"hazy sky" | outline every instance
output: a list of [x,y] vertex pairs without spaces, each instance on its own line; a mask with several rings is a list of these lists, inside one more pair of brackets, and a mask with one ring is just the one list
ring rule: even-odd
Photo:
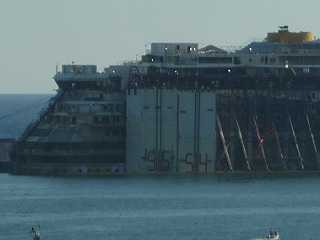
[[200,0],[196,1],[182,0],[0,0],[0,93],[43,93],[52,92],[56,87],[52,78],[55,72],[56,64],[70,63],[74,61],[80,64],[97,64],[100,69],[110,64],[119,63],[124,60],[135,59],[136,55],[144,52],[145,45],[154,41],[193,41],[201,44],[232,45],[242,45],[256,39],[263,39],[266,33],[277,29],[278,25],[288,25],[295,31],[313,31],[318,37],[320,30],[320,0]]

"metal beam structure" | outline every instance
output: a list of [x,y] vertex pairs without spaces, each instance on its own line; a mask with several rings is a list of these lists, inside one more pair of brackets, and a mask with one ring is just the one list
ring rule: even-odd
[[223,147],[225,156],[226,158],[228,167],[230,171],[234,171],[230,156],[228,151],[228,147],[226,143],[225,137],[223,131],[223,130],[221,122],[219,115],[217,115],[217,124],[219,133]]

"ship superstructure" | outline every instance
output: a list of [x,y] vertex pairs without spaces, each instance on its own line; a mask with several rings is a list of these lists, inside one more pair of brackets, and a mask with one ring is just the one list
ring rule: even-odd
[[[61,151],[75,161],[73,162],[66,158],[59,158],[65,163],[69,163],[74,172],[82,172],[82,165],[86,173],[91,169],[93,175],[100,172],[153,173],[182,173],[205,174],[220,172],[247,171],[255,172],[292,171],[312,171],[319,170],[320,125],[319,113],[320,41],[315,39],[311,32],[291,33],[286,25],[277,32],[268,34],[265,41],[252,43],[238,51],[230,52],[211,45],[201,48],[195,43],[153,43],[150,50],[138,61],[116,66],[111,66],[102,73],[97,73],[94,66],[63,66],[62,72],[54,76],[60,90],[51,106],[36,125],[26,132],[17,146],[16,157],[16,167],[21,173],[31,169],[44,169],[40,162],[52,159],[47,169],[56,169],[56,155],[48,158],[50,151],[45,150],[36,158],[37,146],[54,143],[58,152],[66,142],[80,145]],[[61,131],[65,135],[55,135],[55,131]],[[47,129],[48,133],[39,134],[43,129]],[[81,152],[85,157],[79,158]]]
[[63,65],[61,71],[56,73],[54,78],[59,88],[57,95],[53,98],[47,109],[43,112],[38,120],[30,125],[18,142],[15,153],[15,173],[34,174],[60,174],[71,175],[78,174],[93,175],[116,174],[125,172],[125,96],[121,90],[120,80],[106,71],[98,73],[95,65]]

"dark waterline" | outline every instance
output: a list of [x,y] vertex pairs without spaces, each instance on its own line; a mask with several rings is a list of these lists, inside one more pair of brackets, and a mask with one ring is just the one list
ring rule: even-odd
[[243,176],[231,177],[119,177],[97,178],[64,178],[12,176],[0,173],[0,239],[13,240],[30,239],[30,229],[32,224],[40,224],[42,231],[42,239],[55,240],[75,239],[79,240],[96,239],[138,239],[182,239],[249,239],[261,236],[271,228],[279,229],[283,239],[297,240],[304,239],[315,239],[318,234],[320,211],[320,178],[316,176],[276,177],[247,177]]

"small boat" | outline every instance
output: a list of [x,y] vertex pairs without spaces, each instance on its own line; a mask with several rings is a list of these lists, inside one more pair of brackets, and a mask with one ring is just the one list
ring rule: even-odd
[[32,238],[32,240],[40,240],[40,227],[39,225],[37,226],[33,226],[31,230]]
[[262,238],[257,238],[253,240],[280,240],[280,236],[279,232],[275,231],[270,231],[266,237]]

